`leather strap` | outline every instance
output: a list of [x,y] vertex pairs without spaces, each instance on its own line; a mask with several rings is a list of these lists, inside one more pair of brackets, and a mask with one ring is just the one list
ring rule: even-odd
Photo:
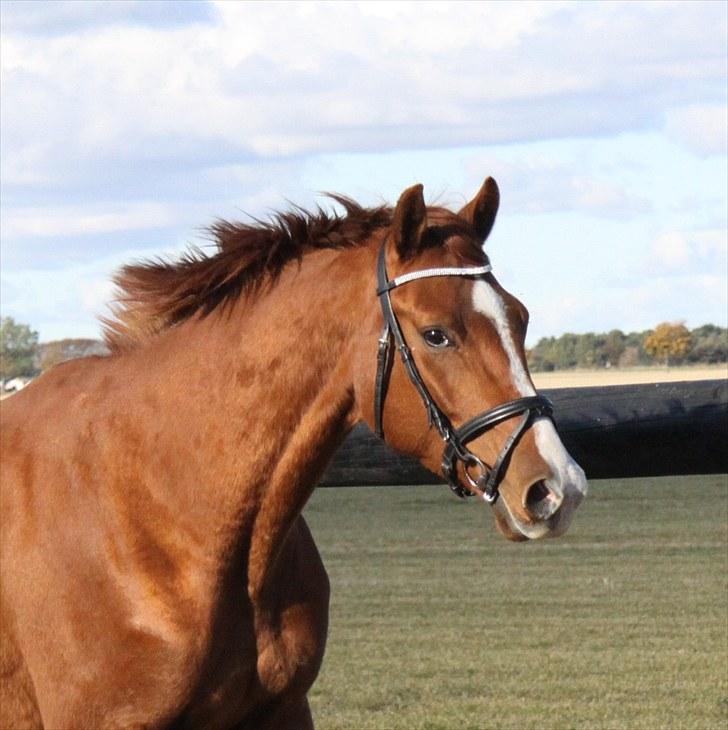
[[507,460],[523,434],[534,418],[541,417],[551,417],[553,410],[551,402],[543,396],[537,395],[513,400],[495,407],[479,415],[468,421],[455,431],[453,439],[447,443],[443,454],[442,469],[449,482],[457,479],[455,460],[465,461],[458,450],[468,451],[466,444],[499,423],[515,416],[523,414],[521,420],[504,444],[496,460],[484,479],[480,478],[478,485],[487,501],[495,501],[497,494],[496,490],[507,465]]
[[526,411],[533,412],[537,415],[551,416],[553,409],[551,402],[543,396],[536,395],[516,399],[497,406],[471,419],[457,429],[456,434],[463,443],[470,441],[498,423]]
[[389,380],[389,373],[391,365],[392,337],[389,325],[386,321],[378,342],[377,363],[377,369],[375,387],[375,399],[374,403],[375,411],[375,427],[377,435],[383,438],[383,407]]
[[510,455],[526,429],[531,419],[531,411],[526,411],[522,416],[518,424],[504,444],[490,472],[484,480],[482,486],[480,483],[484,479],[479,480],[479,485],[483,492],[485,499],[490,502],[494,502],[497,497],[497,487],[500,482],[501,474],[507,465]]
[[[443,439],[447,438],[451,432],[451,427],[447,418],[432,398],[417,368],[409,348],[406,343],[399,323],[392,306],[390,295],[390,290],[386,288],[387,279],[385,253],[385,247],[381,246],[377,267],[378,289],[383,290],[379,296],[385,324],[382,336],[380,340],[380,353],[382,346],[382,339],[387,331],[390,332],[409,378],[420,396],[428,415],[428,422],[435,425]],[[384,438],[383,426],[384,386],[385,377],[383,363],[379,363],[379,356],[376,382],[375,409],[375,426],[380,437]]]

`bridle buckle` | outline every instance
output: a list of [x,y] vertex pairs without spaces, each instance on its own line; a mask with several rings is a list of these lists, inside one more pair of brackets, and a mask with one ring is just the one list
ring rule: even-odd
[[[482,491],[481,483],[488,478],[489,470],[481,459],[468,449],[465,458],[460,457],[463,464],[463,471],[470,485],[478,491]],[[476,479],[470,472],[471,466],[477,467],[480,473]]]

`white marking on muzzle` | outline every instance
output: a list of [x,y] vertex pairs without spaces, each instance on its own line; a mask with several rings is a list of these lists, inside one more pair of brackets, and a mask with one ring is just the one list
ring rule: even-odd
[[541,455],[550,467],[556,479],[547,480],[546,485],[556,493],[563,497],[571,495],[565,494],[565,490],[575,490],[582,496],[586,495],[588,487],[585,475],[582,469],[574,460],[565,448],[552,423],[549,419],[538,419],[533,426],[536,445]]

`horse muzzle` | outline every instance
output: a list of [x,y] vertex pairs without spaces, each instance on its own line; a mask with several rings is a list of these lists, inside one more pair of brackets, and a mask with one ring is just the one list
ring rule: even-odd
[[566,472],[552,478],[537,481],[525,490],[522,499],[521,510],[512,509],[507,498],[502,498],[493,504],[496,525],[501,533],[507,538],[515,541],[532,540],[563,535],[570,526],[574,513],[586,495],[587,483],[583,470],[572,460]]

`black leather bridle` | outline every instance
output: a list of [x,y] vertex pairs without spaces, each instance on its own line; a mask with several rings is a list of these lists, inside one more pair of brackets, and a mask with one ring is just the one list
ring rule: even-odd
[[[434,400],[419,373],[392,306],[390,295],[391,290],[406,283],[424,278],[443,276],[482,276],[491,270],[490,265],[462,268],[437,268],[417,271],[389,280],[386,269],[385,246],[381,247],[377,265],[377,292],[383,312],[384,326],[379,340],[375,389],[375,428],[378,435],[384,439],[383,412],[391,365],[392,342],[397,347],[408,376],[421,398],[427,412],[430,426],[434,424],[445,443],[441,469],[453,492],[462,498],[479,494],[492,505],[499,497],[499,486],[507,467],[510,455],[523,434],[536,417],[552,417],[552,403],[541,394],[519,398],[499,405],[474,417],[458,428],[454,428],[448,418]],[[518,415],[522,417],[506,441],[493,465],[489,467],[476,455],[467,448],[466,444],[501,422]],[[457,461],[461,461],[469,486],[462,484],[457,473]],[[477,468],[477,476],[470,472]]]

